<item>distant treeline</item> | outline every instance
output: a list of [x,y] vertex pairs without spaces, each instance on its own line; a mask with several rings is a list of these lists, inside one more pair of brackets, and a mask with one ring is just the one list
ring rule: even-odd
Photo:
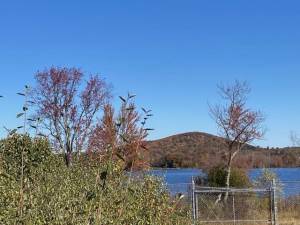
[[[187,133],[176,135],[156,141],[152,141],[148,142],[148,146],[150,153],[151,166],[156,167],[163,167],[174,168],[178,167],[183,168],[191,167],[204,168],[209,168],[224,163],[226,154],[224,144],[225,140],[219,137],[204,133],[196,132]],[[264,148],[248,145],[237,157],[234,162],[235,166],[243,168],[281,167],[300,167],[300,147],[272,148]]]

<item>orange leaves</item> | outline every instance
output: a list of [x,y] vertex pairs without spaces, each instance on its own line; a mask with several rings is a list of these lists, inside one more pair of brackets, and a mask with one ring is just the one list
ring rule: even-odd
[[[149,131],[154,130],[150,128],[143,128],[149,116],[139,113],[137,110],[133,100],[135,96],[128,94],[127,98],[120,96],[122,104],[119,110],[116,114],[112,106],[109,104],[104,107],[104,115],[93,132],[91,138],[90,137],[89,151],[95,154],[102,155],[101,159],[107,159],[110,152],[113,156],[113,160],[122,160],[124,163],[124,169],[128,170],[139,169],[148,166],[148,159],[145,139],[147,136]],[[146,114],[151,111],[143,109],[141,110]]]
[[219,85],[219,91],[221,96],[224,100],[224,104],[220,104],[210,107],[210,112],[212,117],[216,122],[220,131],[221,135],[227,139],[232,146],[235,143],[239,143],[243,145],[252,141],[258,139],[262,138],[264,134],[264,129],[262,128],[262,124],[265,119],[263,115],[260,111],[256,111],[246,107],[247,100],[250,89],[248,84],[245,82],[234,81],[236,82],[230,86]]

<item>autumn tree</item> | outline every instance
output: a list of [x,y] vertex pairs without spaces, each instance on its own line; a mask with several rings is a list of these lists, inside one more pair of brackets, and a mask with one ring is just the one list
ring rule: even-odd
[[240,151],[248,144],[249,144],[255,140],[261,139],[264,135],[264,130],[262,126],[265,119],[264,115],[259,111],[248,108],[246,104],[250,93],[250,88],[247,82],[234,81],[236,82],[232,85],[218,85],[220,96],[224,102],[223,104],[217,104],[213,106],[210,106],[210,112],[211,116],[217,125],[221,136],[225,138],[227,148],[226,161],[226,169],[227,173],[226,178],[226,187],[230,188],[230,182],[231,170],[233,161]]
[[37,110],[36,115],[42,118],[42,125],[56,147],[64,153],[65,157],[66,165],[70,166],[72,162],[72,154],[80,151],[85,148],[90,134],[94,127],[97,114],[108,102],[111,96],[109,85],[101,78],[97,75],[91,75],[84,85],[84,74],[80,69],[74,68],[68,68],[52,67],[43,71],[38,71],[35,77],[37,83],[32,95]]
[[121,160],[124,166],[124,170],[131,170],[144,168],[148,166],[147,152],[145,139],[148,135],[148,131],[153,130],[145,127],[147,119],[152,116],[151,110],[146,110],[142,107],[142,114],[138,111],[133,100],[135,96],[128,94],[127,98],[120,97],[122,104],[117,114],[111,104],[105,106],[103,118],[99,122],[92,134],[88,150],[88,153],[96,157],[101,161]]
[[298,147],[300,146],[300,140],[299,136],[295,131],[291,131],[290,134],[290,139],[293,145],[293,146]]

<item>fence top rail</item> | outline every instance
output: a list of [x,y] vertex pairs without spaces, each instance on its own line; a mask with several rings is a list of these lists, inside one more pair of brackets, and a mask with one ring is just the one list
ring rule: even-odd
[[293,183],[300,184],[300,180],[282,180],[275,182],[278,183],[282,184],[283,182],[283,184],[288,183]]
[[262,192],[269,192],[272,190],[269,188],[246,188],[242,189],[238,188],[228,188],[210,187],[204,187],[196,186],[195,188],[195,192],[203,193],[208,192],[216,193],[225,192],[249,192],[253,193]]
[[230,220],[217,220],[213,221],[214,220],[210,221],[198,221],[201,223],[221,223],[219,224],[226,223],[231,223],[235,222],[236,223],[245,222],[249,223],[247,222],[263,223],[266,223],[271,224],[271,221],[269,220],[234,220],[236,221]]
[[170,186],[174,186],[187,185],[192,185],[192,183],[170,183],[165,185]]

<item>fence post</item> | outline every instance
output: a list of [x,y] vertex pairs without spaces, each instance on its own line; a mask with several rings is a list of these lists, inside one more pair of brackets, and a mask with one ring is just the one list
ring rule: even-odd
[[196,220],[200,219],[199,218],[199,204],[198,200],[199,194],[195,193],[195,206]]
[[268,190],[270,190],[267,192],[269,192],[270,212],[270,219],[271,225],[274,225],[274,221],[273,210],[274,212],[273,207],[273,187],[272,182],[270,182],[270,186]]
[[278,212],[277,203],[276,184],[276,180],[274,179],[273,178],[271,187],[272,195],[272,224],[274,225],[278,225]]
[[232,204],[233,215],[234,225],[236,225],[236,219],[235,204],[235,194],[233,190],[232,195],[232,202],[233,206]]
[[197,217],[196,212],[196,208],[195,193],[195,184],[194,177],[192,177],[192,208],[193,218],[194,222],[197,218],[195,217]]

